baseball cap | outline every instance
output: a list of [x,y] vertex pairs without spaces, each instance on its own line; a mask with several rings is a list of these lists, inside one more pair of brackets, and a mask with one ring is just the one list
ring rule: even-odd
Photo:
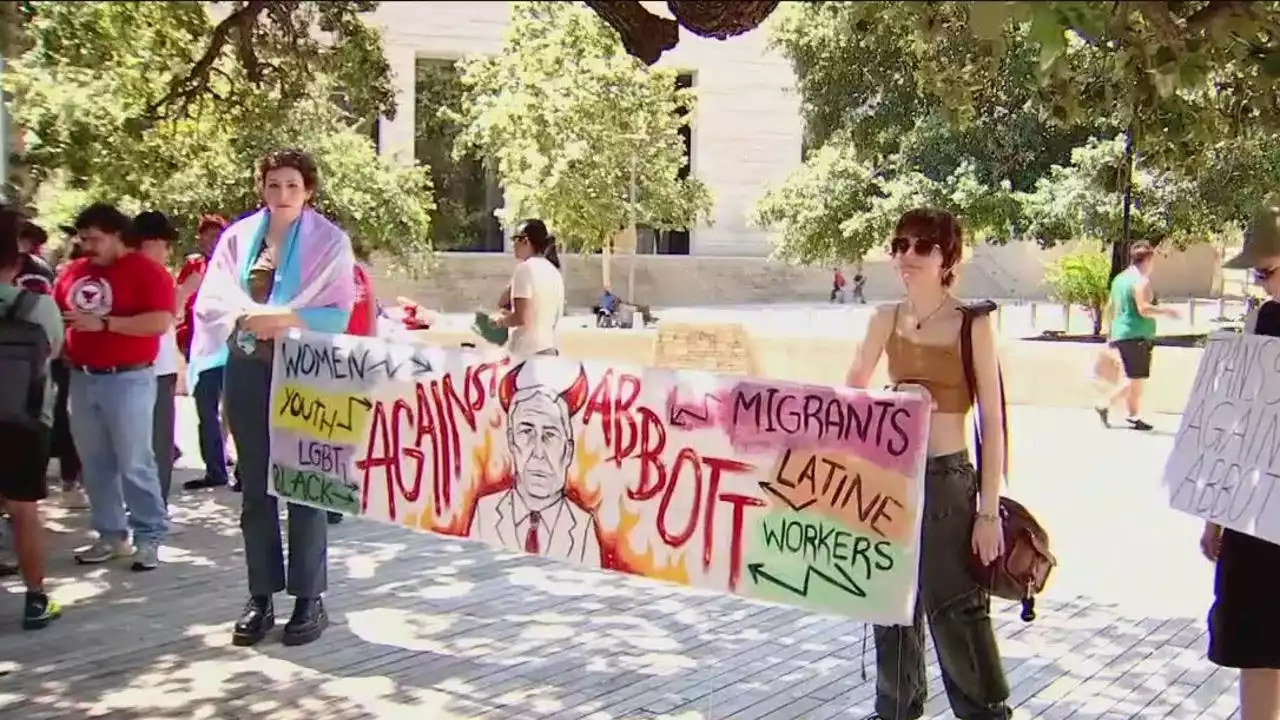
[[157,211],[146,211],[137,215],[132,222],[133,236],[139,240],[152,239],[159,239],[174,243],[179,238],[179,234],[164,214]]
[[1246,269],[1255,267],[1264,259],[1280,256],[1280,196],[1271,196],[1254,214],[1245,230],[1243,246],[1239,254],[1224,263],[1223,267],[1227,269]]

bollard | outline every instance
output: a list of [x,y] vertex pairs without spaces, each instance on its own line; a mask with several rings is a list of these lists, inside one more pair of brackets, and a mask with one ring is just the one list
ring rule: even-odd
[[1033,331],[1037,329],[1038,326],[1037,321],[1037,316],[1038,304],[1033,301],[1030,306],[1030,324]]
[[1071,306],[1068,304],[1062,304],[1063,316],[1063,334],[1070,334],[1071,316]]
[[996,324],[997,334],[1003,333],[1003,305],[998,305],[996,309]]
[[1188,302],[1188,311],[1187,315],[1190,328],[1194,329],[1196,325],[1196,313],[1197,303],[1196,298],[1191,298]]
[[1218,309],[1217,318],[1222,319],[1226,318],[1225,305],[1225,297],[1220,296],[1218,300]]

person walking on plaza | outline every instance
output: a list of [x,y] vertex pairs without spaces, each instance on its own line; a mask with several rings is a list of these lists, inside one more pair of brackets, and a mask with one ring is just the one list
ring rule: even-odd
[[[156,392],[153,414],[153,446],[162,496],[167,506],[169,500],[176,455],[175,451],[176,395],[178,373],[180,366],[175,328],[171,327],[161,336],[159,350],[155,360]],[[164,214],[154,211],[147,211],[136,216],[133,221],[133,238],[140,252],[163,267],[168,267],[171,245],[178,240],[178,233]],[[175,307],[183,307],[180,298],[175,294]]]
[[[1275,568],[1280,567],[1280,545],[1206,521],[1200,541],[1202,553],[1215,564],[1214,601],[1208,617],[1209,640],[1208,659],[1219,666],[1239,669],[1240,720],[1274,720],[1280,716],[1280,616],[1275,611],[1280,605],[1280,576],[1275,575]],[[1247,316],[1245,328],[1246,333],[1280,337],[1280,198],[1272,198],[1256,212],[1249,225],[1241,253],[1224,264],[1225,269],[1252,269],[1255,281],[1270,298]],[[1265,370],[1276,373],[1276,368],[1268,364]]]
[[[956,717],[977,720],[1006,720],[1011,714],[1006,702],[1010,693],[990,615],[990,595],[969,572],[971,554],[988,565],[1003,554],[1003,532],[999,509],[1005,441],[1002,420],[996,333],[989,315],[971,315],[951,293],[963,247],[961,225],[949,212],[933,209],[913,209],[898,220],[891,244],[893,260],[907,291],[905,302],[877,307],[848,375],[849,386],[866,389],[883,353],[887,354],[889,377],[895,383],[916,383],[928,389],[934,404],[929,429],[920,550],[919,589],[911,626],[875,626],[877,682],[874,717],[886,720],[914,720],[923,716],[927,694],[924,626],[926,621],[932,634],[947,698]],[[962,332],[969,321],[981,434],[982,474],[979,478],[968,452],[966,420],[972,404],[962,353]]]
[[557,355],[555,329],[564,312],[565,298],[564,284],[554,237],[541,219],[525,219],[518,224],[512,237],[512,249],[518,261],[506,297],[510,303],[510,308],[501,310],[490,317],[496,326],[511,330],[506,347],[511,354],[519,356],[544,355]]
[[[197,413],[200,451],[204,467],[204,476],[184,482],[184,489],[193,490],[226,486],[229,482],[228,459],[225,428],[222,422],[222,410],[224,367],[217,366],[201,372],[191,387]],[[194,306],[211,256],[219,238],[227,226],[227,221],[219,215],[206,215],[201,218],[197,228],[197,253],[188,257],[178,275],[180,317],[178,322],[177,339],[183,355],[189,360],[194,327]]]
[[347,234],[311,208],[320,179],[313,158],[299,151],[285,150],[269,153],[256,163],[256,181],[265,207],[228,228],[217,244],[197,298],[188,378],[225,364],[225,404],[237,450],[242,489],[241,529],[244,542],[250,598],[233,630],[233,643],[250,646],[261,641],[275,623],[273,596],[284,589],[296,599],[292,615],[284,629],[283,642],[298,646],[320,638],[329,621],[321,598],[327,587],[327,518],[324,510],[288,503],[288,565],[286,570],[276,498],[268,494],[270,466],[269,421],[274,338],[293,327],[338,334],[347,327],[355,296],[353,252]]
[[1131,429],[1145,431],[1153,429],[1141,416],[1141,403],[1146,381],[1150,375],[1156,329],[1156,317],[1178,318],[1178,312],[1171,308],[1162,308],[1155,305],[1150,279],[1155,260],[1155,253],[1151,245],[1145,242],[1136,242],[1131,245],[1129,252],[1130,266],[1112,281],[1108,303],[1110,322],[1109,344],[1117,351],[1126,378],[1118,389],[1105,387],[1104,396],[1094,408],[1104,426],[1110,426],[1110,408],[1123,399],[1127,412],[1126,423]]
[[[162,336],[173,324],[175,287],[168,270],[138,251],[130,220],[112,205],[95,204],[82,211],[74,221],[85,256],[68,264],[55,282],[54,293],[67,327],[65,353],[71,369],[69,410],[72,434],[83,463],[82,473],[98,540],[75,556],[80,563],[96,564],[132,554],[134,571],[147,571],[158,567],[158,549],[167,532],[167,516],[153,450],[153,416],[156,394],[155,364]],[[133,547],[127,542],[132,529]]]
[[16,210],[0,207],[0,334],[7,349],[0,363],[6,381],[0,388],[0,496],[11,519],[17,564],[26,588],[22,626],[32,630],[45,627],[62,614],[59,605],[49,598],[44,586],[45,572],[44,530],[37,504],[48,496],[45,474],[49,459],[54,395],[49,375],[49,360],[60,352],[64,334],[62,319],[51,297],[16,286],[15,282],[23,268],[24,253],[19,248],[18,231],[23,218]]
[[843,271],[841,267],[834,267],[833,272],[832,288],[830,295],[830,302],[843,304],[845,300],[844,293],[847,281]]

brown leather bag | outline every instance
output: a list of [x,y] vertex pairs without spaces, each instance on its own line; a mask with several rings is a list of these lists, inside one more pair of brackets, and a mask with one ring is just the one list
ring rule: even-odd
[[[1035,595],[1042,592],[1057,561],[1049,549],[1049,537],[1043,527],[1024,506],[1008,497],[1001,497],[999,506],[1004,538],[1004,553],[989,565],[984,565],[976,554],[971,554],[970,571],[975,580],[994,596],[1021,602],[1021,619],[1028,623],[1036,618]],[[974,420],[975,450],[978,475],[982,477],[981,429],[977,404],[977,384],[972,342],[972,328],[975,318],[990,314],[997,307],[993,301],[986,301],[962,307],[961,351],[963,368],[975,409]],[[1000,417],[1006,440],[1002,474],[1007,476],[1008,460],[1008,425],[1002,372],[999,376]]]

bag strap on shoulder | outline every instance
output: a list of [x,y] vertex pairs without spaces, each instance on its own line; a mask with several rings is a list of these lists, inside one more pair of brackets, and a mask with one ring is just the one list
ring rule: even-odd
[[37,300],[35,294],[25,289],[20,289],[17,295],[9,307],[5,316],[6,320],[11,322],[17,320],[29,317],[35,301]]
[[[988,315],[996,309],[996,304],[990,300],[961,307],[962,321],[960,340],[962,365],[972,404],[975,409],[973,420],[974,433],[975,463],[980,478],[982,469],[981,421],[978,410],[978,384],[976,374],[973,346],[973,325],[976,318]],[[998,393],[1000,420],[1005,441],[1001,472],[1007,483],[1008,457],[1008,427],[1007,408],[1002,369],[997,362]]]

